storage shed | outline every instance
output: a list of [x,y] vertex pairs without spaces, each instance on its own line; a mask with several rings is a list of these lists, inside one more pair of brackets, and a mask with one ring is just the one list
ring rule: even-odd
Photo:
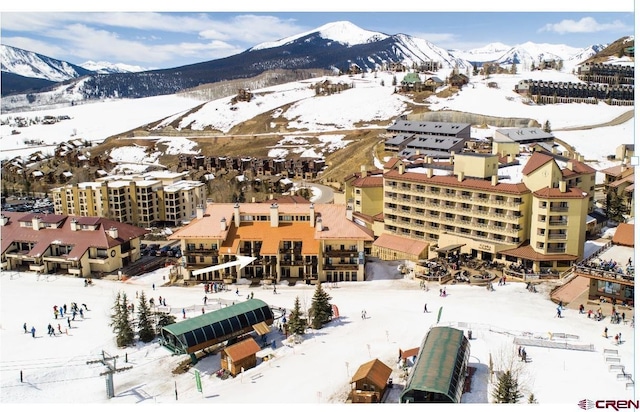
[[427,334],[423,341],[416,361],[409,375],[406,386],[400,396],[400,403],[459,403],[463,392],[470,351],[469,341],[461,330],[449,327],[433,327]]
[[257,365],[257,358],[256,353],[260,352],[260,348],[253,338],[249,338],[225,348],[221,353],[221,368],[227,370],[234,377],[238,374],[244,371],[252,368]]
[[360,366],[351,380],[352,387],[351,398],[353,403],[377,403],[381,402],[386,391],[389,377],[391,375],[392,369],[377,358]]
[[251,299],[205,314],[163,327],[161,331],[161,343],[175,354],[190,354],[205,348],[245,334],[254,330],[255,326],[263,323],[268,326],[273,324],[274,316],[272,311],[264,301],[257,299]]

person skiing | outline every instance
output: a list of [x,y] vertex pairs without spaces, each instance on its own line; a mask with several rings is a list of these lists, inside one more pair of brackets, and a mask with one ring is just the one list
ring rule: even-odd
[[71,328],[71,320],[68,316],[67,318],[67,321],[69,329]]
[[606,338],[608,338],[608,329],[606,326],[604,329],[603,336]]
[[36,330],[34,326],[32,326],[31,331],[32,337],[35,338],[35,334]]
[[186,319],[186,312],[185,308],[182,309],[183,319]]

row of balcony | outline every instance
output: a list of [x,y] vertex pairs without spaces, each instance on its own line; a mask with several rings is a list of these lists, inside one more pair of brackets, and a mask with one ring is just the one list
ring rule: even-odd
[[466,230],[460,227],[444,228],[420,227],[421,231],[411,231],[404,227],[390,226],[386,224],[385,229],[396,234],[422,240],[437,240],[437,237],[431,237],[427,238],[425,234],[439,235],[443,233],[450,233],[482,241],[488,241],[508,245],[516,245],[520,243],[520,238],[511,236],[502,235],[498,235],[490,233]]
[[[512,234],[517,234],[521,229],[513,225],[507,226],[506,224],[502,225],[486,223],[482,223],[475,221],[466,221],[459,218],[439,218],[437,222],[432,222],[432,221],[421,223],[423,224],[413,221],[404,221],[393,216],[388,216],[384,219],[405,227],[420,229],[430,228],[434,230],[439,230],[443,224],[438,222],[447,222],[452,223],[457,227],[463,227],[476,229],[479,228],[494,231]],[[432,223],[434,223],[438,226],[433,226]]]
[[[480,210],[477,208],[466,208],[459,204],[457,205],[438,204],[438,203],[429,202],[421,205],[423,207],[417,208],[414,207],[408,210],[403,209],[402,205],[390,204],[385,204],[385,212],[389,210],[393,212],[410,216],[427,216],[434,219],[438,219],[440,213],[446,212],[463,213],[466,215],[480,215],[500,219],[517,220],[523,217],[519,212],[509,211],[505,213],[494,210]],[[437,212],[437,215],[430,213],[432,212]]]
[[404,188],[387,184],[385,187],[385,196],[389,197],[396,193],[407,194],[411,195],[412,198],[425,198],[428,196],[430,200],[434,198],[449,199],[459,199],[471,202],[475,202],[497,204],[512,208],[518,207],[524,202],[519,198],[505,198],[503,195],[488,195],[484,193],[480,193],[462,194],[462,191],[447,192],[446,189],[438,191],[424,191],[425,196],[416,196],[416,189],[408,188]]

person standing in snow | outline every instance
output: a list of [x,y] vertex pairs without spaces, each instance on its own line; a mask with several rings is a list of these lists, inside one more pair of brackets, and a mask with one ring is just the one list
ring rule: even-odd
[[153,283],[152,286],[152,290],[156,291],[155,290],[155,283]]
[[182,309],[183,319],[186,319],[186,312],[185,308]]
[[606,338],[608,338],[608,329],[606,326],[604,329],[603,336]]
[[27,325],[26,322],[23,324],[24,333],[28,333]]
[[427,307],[427,303],[425,303],[424,308],[423,314],[424,313],[428,313]]
[[32,337],[35,338],[35,334],[36,330],[34,326],[32,326],[31,331]]

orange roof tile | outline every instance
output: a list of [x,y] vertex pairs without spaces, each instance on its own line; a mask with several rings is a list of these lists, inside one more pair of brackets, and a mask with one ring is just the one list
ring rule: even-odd
[[617,228],[612,239],[613,243],[618,245],[625,246],[634,247],[634,224],[620,223]]
[[555,160],[551,156],[538,152],[534,152],[531,156],[522,170],[522,175],[527,175],[531,173],[549,162]]
[[524,183],[498,183],[494,186],[491,181],[482,179],[472,178],[466,178],[461,181],[459,181],[457,176],[451,176],[433,175],[430,179],[426,174],[407,172],[401,174],[395,170],[385,173],[385,178],[433,184],[447,186],[481,190],[491,192],[518,194],[523,194],[531,192]]
[[383,184],[383,176],[368,176],[363,178],[362,177],[355,179],[352,183],[354,187],[368,188],[369,187],[378,187],[382,188]]
[[428,242],[412,239],[402,237],[390,234],[384,233],[377,238],[372,245],[388,249],[400,251],[408,253],[412,255],[419,255],[430,245]]
[[575,159],[573,159],[568,161],[569,164],[570,162],[573,166],[573,171],[574,171],[581,174],[586,174],[595,173],[596,171],[597,170],[588,165]]
[[583,198],[589,195],[581,189],[576,187],[567,188],[567,192],[561,192],[559,188],[550,188],[546,187],[533,192],[534,196],[541,198],[548,199],[560,199]]

